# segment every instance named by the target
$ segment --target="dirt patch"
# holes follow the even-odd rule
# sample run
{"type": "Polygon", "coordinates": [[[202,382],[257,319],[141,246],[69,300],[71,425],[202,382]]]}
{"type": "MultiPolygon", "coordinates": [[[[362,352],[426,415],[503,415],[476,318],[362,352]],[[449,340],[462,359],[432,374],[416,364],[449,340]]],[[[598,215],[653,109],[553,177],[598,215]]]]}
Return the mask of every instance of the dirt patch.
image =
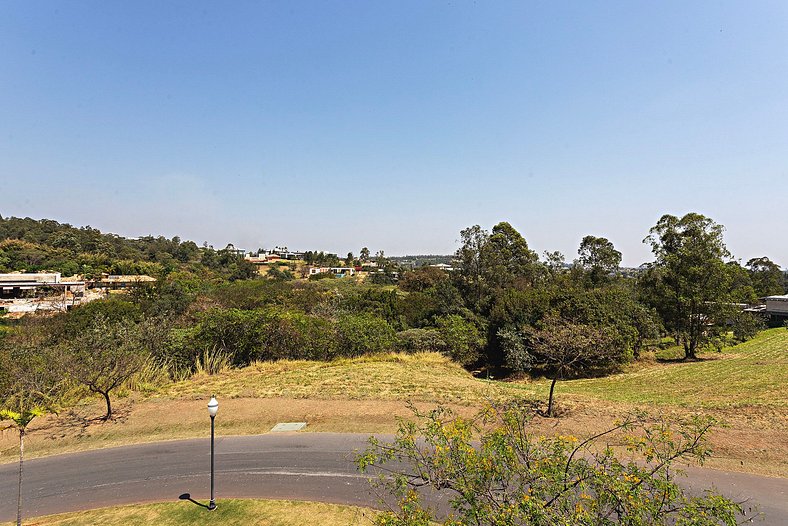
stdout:
{"type": "MultiPolygon", "coordinates": [[[[207,400],[129,399],[118,402],[118,418],[108,422],[98,421],[102,408],[100,404],[83,405],[69,413],[42,418],[31,425],[26,448],[29,458],[67,452],[145,442],[206,436],[208,429],[207,400]]],[[[242,435],[267,433],[277,422],[308,421],[307,432],[391,433],[396,430],[398,419],[413,418],[407,402],[370,400],[321,400],[282,398],[235,398],[221,400],[217,421],[217,435],[242,435]]],[[[709,438],[715,454],[707,465],[715,468],[784,477],[788,477],[788,416],[779,411],[766,408],[747,408],[713,413],[727,426],[716,429],[709,438]]],[[[560,418],[534,417],[532,424],[536,432],[543,434],[570,434],[582,437],[607,429],[635,406],[575,397],[565,397],[561,402],[565,414],[560,418]]],[[[0,438],[0,462],[14,462],[18,454],[18,435],[12,430],[5,430],[0,438]]],[[[676,408],[638,406],[643,410],[669,419],[689,416],[693,411],[676,408]]],[[[459,415],[470,416],[476,413],[478,406],[448,404],[459,415]]],[[[424,412],[435,407],[435,403],[422,402],[414,405],[424,412]]]]}

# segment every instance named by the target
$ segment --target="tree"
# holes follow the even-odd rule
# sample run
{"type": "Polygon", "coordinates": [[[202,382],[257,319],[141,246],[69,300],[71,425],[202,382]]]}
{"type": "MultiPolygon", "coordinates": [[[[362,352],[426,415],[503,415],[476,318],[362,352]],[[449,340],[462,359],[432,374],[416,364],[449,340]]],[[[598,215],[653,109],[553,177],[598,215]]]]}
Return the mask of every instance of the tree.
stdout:
{"type": "Polygon", "coordinates": [[[469,307],[477,313],[486,312],[489,308],[495,291],[513,286],[524,287],[533,285],[539,276],[541,269],[537,254],[530,250],[524,238],[508,222],[501,222],[494,226],[491,234],[477,225],[461,230],[461,246],[455,254],[457,262],[457,277],[469,307]]]}
{"type": "Polygon", "coordinates": [[[768,257],[764,256],[763,257],[750,259],[745,265],[749,271],[756,294],[760,297],[774,295],[780,295],[785,293],[783,272],[779,266],[773,262],[768,257]]]}
{"type": "Polygon", "coordinates": [[[439,317],[436,321],[438,331],[444,343],[443,351],[447,354],[455,361],[463,365],[469,365],[475,362],[479,357],[479,352],[485,342],[478,329],[474,324],[457,314],[439,317]]]}
{"type": "Polygon", "coordinates": [[[67,350],[62,363],[74,380],[88,388],[90,392],[102,395],[106,404],[106,413],[103,419],[108,422],[112,417],[111,392],[120,386],[141,369],[148,355],[141,344],[141,326],[129,320],[123,320],[112,322],[103,316],[98,316],[87,329],[75,336],[65,346],[67,350]]]}
{"type": "Polygon", "coordinates": [[[579,257],[578,261],[583,268],[589,273],[592,284],[597,285],[603,283],[608,275],[618,270],[621,261],[622,255],[609,240],[603,237],[597,237],[589,235],[582,239],[578,252],[579,257]]]}
{"type": "Polygon", "coordinates": [[[551,315],[543,319],[536,327],[522,326],[519,330],[503,329],[500,334],[509,367],[516,371],[544,370],[549,376],[551,380],[546,416],[554,416],[554,391],[557,381],[571,375],[582,374],[594,370],[605,370],[623,363],[628,357],[625,349],[617,339],[612,331],[598,328],[589,325],[576,323],[551,315]]]}
{"type": "Polygon", "coordinates": [[[17,429],[19,436],[19,459],[18,480],[17,525],[22,526],[22,493],[25,438],[29,424],[37,417],[55,411],[63,392],[65,383],[59,368],[51,366],[56,361],[50,350],[35,343],[11,341],[6,337],[2,341],[3,347],[0,358],[0,420],[11,421],[11,426],[17,429]]]}
{"type": "Polygon", "coordinates": [[[559,251],[544,251],[544,264],[547,270],[549,278],[553,281],[556,281],[561,274],[563,274],[565,267],[565,256],[559,251]]]}
{"type": "Polygon", "coordinates": [[[447,272],[436,267],[430,266],[422,266],[410,271],[405,272],[399,283],[399,289],[409,292],[423,292],[431,288],[435,287],[438,283],[450,280],[447,272]]]}
{"type": "Polygon", "coordinates": [[[629,415],[616,425],[602,432],[584,439],[563,435],[541,436],[531,428],[531,417],[527,407],[515,403],[502,407],[489,407],[474,418],[456,417],[451,411],[439,408],[424,415],[415,410],[416,420],[402,421],[393,440],[385,443],[371,436],[368,448],[356,458],[361,471],[381,474],[372,484],[395,499],[397,504],[373,519],[378,526],[468,526],[475,525],[537,526],[692,525],[696,526],[737,525],[737,519],[746,518],[740,505],[711,490],[688,493],[676,482],[677,470],[673,465],[690,462],[701,463],[709,456],[706,438],[715,421],[698,417],[670,424],[662,420],[651,420],[641,414],[629,415]],[[424,495],[434,495],[451,506],[452,512],[447,520],[425,502],[424,495]],[[626,445],[627,452],[618,452],[608,445],[612,442],[626,445]]]}
{"type": "Polygon", "coordinates": [[[507,222],[500,222],[493,227],[491,234],[482,250],[483,270],[487,283],[494,288],[501,288],[514,285],[517,281],[523,281],[527,285],[533,285],[539,273],[538,256],[534,251],[530,250],[526,241],[520,233],[507,222]]]}
{"type": "Polygon", "coordinates": [[[686,359],[695,359],[700,346],[712,340],[721,330],[721,322],[729,313],[730,272],[723,260],[731,257],[723,241],[723,226],[700,214],[690,212],[681,218],[665,214],[650,231],[644,242],[650,244],[656,259],[647,269],[640,281],[644,299],[658,311],[666,329],[672,333],[677,343],[683,345],[686,359]]]}
{"type": "Polygon", "coordinates": [[[368,261],[370,256],[370,252],[368,248],[367,247],[363,247],[360,252],[360,261],[363,263],[368,261]]]}
{"type": "Polygon", "coordinates": [[[462,291],[471,308],[478,312],[481,306],[485,288],[482,252],[489,238],[489,233],[478,225],[461,230],[461,245],[455,255],[457,262],[457,273],[462,291]]]}

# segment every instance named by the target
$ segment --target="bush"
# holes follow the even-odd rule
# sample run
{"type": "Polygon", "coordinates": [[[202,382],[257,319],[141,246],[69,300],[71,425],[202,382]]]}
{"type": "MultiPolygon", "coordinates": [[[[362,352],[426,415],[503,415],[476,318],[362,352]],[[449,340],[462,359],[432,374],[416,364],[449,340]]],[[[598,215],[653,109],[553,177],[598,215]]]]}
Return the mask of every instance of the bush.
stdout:
{"type": "Polygon", "coordinates": [[[394,330],[384,319],[368,314],[349,314],[340,317],[337,324],[338,354],[348,357],[354,357],[368,354],[388,351],[392,349],[396,341],[396,336],[394,330]]]}
{"type": "Polygon", "coordinates": [[[226,354],[235,366],[247,365],[259,356],[261,352],[263,318],[258,311],[248,311],[237,309],[212,309],[201,314],[196,325],[184,331],[177,332],[173,343],[180,348],[175,348],[175,354],[181,357],[189,356],[192,365],[196,363],[197,356],[207,350],[216,350],[226,354]]]}
{"type": "Polygon", "coordinates": [[[437,330],[433,329],[409,329],[397,333],[397,349],[402,352],[410,353],[423,352],[443,352],[446,346],[446,344],[437,330]]]}
{"type": "Polygon", "coordinates": [[[255,358],[265,360],[290,359],[328,360],[336,356],[337,346],[336,333],[333,324],[325,319],[295,311],[285,311],[277,309],[270,309],[265,312],[259,351],[255,358]]]}
{"type": "Polygon", "coordinates": [[[765,321],[758,315],[746,312],[739,312],[732,318],[731,322],[734,338],[738,342],[743,342],[755,337],[759,331],[765,329],[765,321]]]}
{"type": "Polygon", "coordinates": [[[441,317],[436,320],[439,333],[446,346],[442,350],[454,360],[463,365],[468,365],[474,363],[479,357],[479,351],[484,346],[485,341],[480,332],[474,324],[457,315],[450,315],[441,317]]]}

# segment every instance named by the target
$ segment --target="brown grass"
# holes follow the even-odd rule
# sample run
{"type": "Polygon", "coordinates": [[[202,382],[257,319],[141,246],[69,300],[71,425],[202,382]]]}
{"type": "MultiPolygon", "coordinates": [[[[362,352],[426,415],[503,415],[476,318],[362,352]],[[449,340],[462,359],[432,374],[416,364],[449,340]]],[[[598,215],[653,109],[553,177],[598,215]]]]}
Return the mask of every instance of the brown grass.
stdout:
{"type": "MultiPolygon", "coordinates": [[[[370,525],[377,512],[367,508],[312,502],[277,500],[224,499],[214,511],[210,512],[187,501],[146,504],[108,508],[48,516],[26,520],[25,524],[32,526],[90,526],[99,524],[103,526],[145,526],[153,524],[160,526],[170,526],[212,524],[247,526],[299,526],[305,524],[319,524],[325,526],[337,526],[370,525]]],[[[13,523],[1,523],[8,526],[13,523]]]]}
{"type": "MultiPolygon", "coordinates": [[[[478,379],[438,353],[410,355],[390,354],[329,362],[289,361],[257,363],[244,369],[226,370],[216,375],[201,374],[147,393],[136,393],[118,401],[118,419],[107,424],[94,419],[103,413],[99,401],[82,404],[71,411],[33,421],[28,441],[30,456],[134,443],[201,436],[205,433],[205,403],[214,392],[222,405],[221,433],[226,435],[266,433],[277,421],[308,421],[307,431],[379,433],[395,431],[398,418],[410,416],[408,401],[426,410],[442,403],[468,416],[488,402],[524,397],[545,399],[549,384],[546,380],[499,382],[478,379]]],[[[560,419],[536,419],[534,424],[541,433],[559,432],[586,435],[605,428],[626,412],[637,408],[668,417],[697,412],[714,415],[729,424],[711,437],[716,454],[712,466],[788,477],[788,404],[784,380],[788,377],[785,356],[788,351],[788,331],[778,329],[763,332],[757,339],[696,363],[663,363],[652,360],[634,366],[626,372],[604,378],[559,382],[556,390],[557,402],[569,411],[560,419]]],[[[9,429],[0,438],[0,462],[15,460],[17,436],[9,429]]]]}

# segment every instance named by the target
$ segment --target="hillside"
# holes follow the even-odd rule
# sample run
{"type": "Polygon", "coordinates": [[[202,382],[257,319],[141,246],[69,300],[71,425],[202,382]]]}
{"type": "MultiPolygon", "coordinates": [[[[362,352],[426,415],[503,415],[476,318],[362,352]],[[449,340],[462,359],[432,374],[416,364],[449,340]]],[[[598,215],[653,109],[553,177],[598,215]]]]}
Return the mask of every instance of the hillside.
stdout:
{"type": "MultiPolygon", "coordinates": [[[[100,404],[91,401],[57,417],[48,417],[34,424],[28,451],[35,455],[145,441],[201,436],[205,433],[204,403],[212,392],[221,400],[221,434],[253,434],[266,432],[278,421],[308,421],[308,431],[393,432],[397,418],[409,417],[408,401],[425,411],[442,403],[463,414],[471,414],[488,402],[516,398],[545,399],[549,384],[546,380],[495,381],[479,379],[435,352],[410,355],[387,354],[326,362],[284,360],[276,362],[261,362],[213,375],[197,374],[188,380],[158,387],[149,385],[121,400],[118,421],[105,424],[95,419],[102,414],[100,404]]],[[[788,475],[788,396],[782,387],[788,377],[788,329],[765,330],[752,341],[706,356],[699,363],[645,363],[612,377],[558,382],[557,399],[566,412],[560,420],[537,418],[533,423],[540,432],[569,432],[584,435],[607,425],[627,411],[637,408],[677,418],[697,412],[715,415],[730,426],[714,433],[715,466],[783,476],[788,475]]],[[[0,442],[3,461],[13,461],[16,443],[9,433],[0,442]]]]}

